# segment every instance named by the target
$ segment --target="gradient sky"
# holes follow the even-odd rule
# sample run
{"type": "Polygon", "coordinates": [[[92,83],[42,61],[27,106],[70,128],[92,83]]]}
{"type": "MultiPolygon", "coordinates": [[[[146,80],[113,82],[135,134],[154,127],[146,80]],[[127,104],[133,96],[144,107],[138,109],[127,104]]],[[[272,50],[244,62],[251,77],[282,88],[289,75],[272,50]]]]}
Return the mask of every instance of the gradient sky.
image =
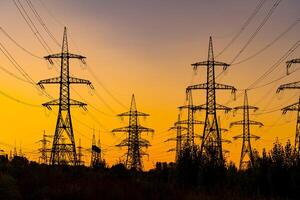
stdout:
{"type": "MultiPolygon", "coordinates": [[[[163,143],[167,138],[174,137],[175,133],[165,131],[177,120],[178,107],[185,102],[185,89],[188,85],[205,82],[205,69],[199,69],[197,75],[192,71],[191,62],[207,60],[208,39],[211,34],[213,38],[215,54],[221,51],[238,31],[257,5],[258,0],[192,0],[188,1],[170,0],[106,0],[31,0],[49,29],[60,43],[62,39],[63,25],[67,26],[69,31],[69,50],[87,56],[88,67],[92,69],[99,82],[77,61],[71,62],[71,71],[75,76],[91,80],[95,87],[96,93],[84,86],[73,86],[81,97],[72,91],[72,98],[86,101],[91,104],[86,113],[78,108],[72,110],[76,142],[81,138],[81,143],[86,149],[90,148],[93,128],[101,131],[101,140],[104,150],[104,157],[110,165],[117,162],[125,151],[113,146],[122,140],[126,135],[113,135],[109,130],[126,125],[121,120],[114,116],[129,109],[132,92],[136,97],[138,110],[151,114],[147,120],[140,119],[142,124],[155,129],[155,135],[144,135],[154,145],[147,150],[150,155],[149,159],[144,158],[145,169],[149,169],[158,161],[174,161],[174,153],[167,153],[167,149],[175,147],[175,143],[163,143]],[[121,106],[108,94],[106,89],[126,107],[121,106]],[[106,114],[101,114],[98,110],[106,114]]],[[[11,150],[15,145],[23,150],[30,159],[38,159],[37,149],[44,129],[49,134],[53,134],[55,128],[57,109],[49,111],[40,106],[25,106],[0,94],[1,111],[0,149],[11,150]]],[[[266,87],[249,91],[249,103],[262,108],[251,119],[265,123],[265,128],[253,128],[251,132],[262,137],[251,145],[260,151],[264,147],[269,149],[277,136],[283,144],[290,138],[294,143],[295,123],[295,112],[282,116],[280,111],[263,114],[259,113],[278,109],[297,101],[300,91],[288,91],[275,95],[276,88],[281,84],[299,80],[299,71],[266,87]]],[[[246,88],[280,58],[299,38],[300,24],[297,25],[263,53],[242,64],[230,67],[223,77],[216,81],[222,83],[232,85],[239,89],[246,88]]],[[[237,61],[241,60],[258,51],[270,42],[299,18],[300,0],[283,0],[269,20],[237,61]]],[[[23,47],[40,56],[44,56],[48,54],[38,42],[18,11],[12,0],[1,0],[0,25],[23,47]]],[[[58,76],[58,72],[43,60],[32,57],[19,48],[1,33],[0,37],[1,41],[27,73],[37,82],[42,79],[58,76]]],[[[38,105],[47,101],[36,89],[0,70],[0,91],[27,103],[38,105]]],[[[242,47],[264,18],[274,1],[268,0],[258,14],[235,43],[223,54],[216,59],[219,61],[230,62],[242,47]]],[[[36,24],[38,29],[54,52],[60,52],[60,47],[55,44],[38,23],[26,4],[25,0],[20,0],[36,24]]],[[[241,141],[234,141],[223,146],[229,151],[228,160],[239,161],[241,141]]],[[[222,127],[228,128],[230,122],[242,119],[240,115],[236,115],[219,113],[222,127]]],[[[285,66],[283,62],[280,67],[260,83],[266,83],[285,74],[285,66]]],[[[1,53],[0,56],[0,66],[21,77],[19,73],[1,53]]],[[[218,92],[217,101],[222,104],[232,99],[230,92],[218,92]]],[[[205,92],[195,92],[194,99],[195,103],[205,103],[205,92]]],[[[242,128],[233,128],[223,136],[228,139],[242,132],[242,128]]],[[[58,87],[47,85],[46,90],[54,96],[58,96],[58,87]]],[[[243,98],[238,98],[237,101],[231,101],[227,106],[238,106],[243,102],[243,98]]],[[[298,48],[288,59],[299,57],[300,52],[298,48]]],[[[196,118],[203,120],[205,112],[201,112],[196,118]]],[[[85,150],[87,165],[90,154],[85,150]]],[[[197,127],[197,132],[201,133],[203,127],[197,127]]],[[[217,74],[222,69],[216,68],[217,74]]]]}

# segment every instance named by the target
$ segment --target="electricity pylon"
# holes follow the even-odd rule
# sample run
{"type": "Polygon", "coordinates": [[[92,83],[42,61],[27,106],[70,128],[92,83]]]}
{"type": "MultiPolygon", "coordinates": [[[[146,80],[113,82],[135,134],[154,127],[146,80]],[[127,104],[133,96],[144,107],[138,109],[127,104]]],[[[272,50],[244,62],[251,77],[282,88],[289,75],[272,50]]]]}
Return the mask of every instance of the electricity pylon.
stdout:
{"type": "Polygon", "coordinates": [[[178,119],[176,123],[173,124],[175,125],[168,130],[170,131],[175,130],[176,132],[176,138],[170,138],[165,141],[165,142],[176,141],[176,145],[175,149],[173,148],[168,150],[168,152],[175,151],[176,153],[175,157],[175,161],[177,164],[177,162],[180,158],[182,154],[182,147],[183,141],[186,136],[187,135],[182,132],[188,130],[188,128],[184,127],[180,124],[181,120],[180,119],[180,114],[178,114],[178,119]]]}
{"type": "Polygon", "coordinates": [[[187,132],[183,145],[184,145],[183,148],[188,151],[189,151],[191,156],[193,157],[195,154],[196,147],[195,146],[195,124],[204,124],[204,122],[197,120],[195,120],[195,112],[200,108],[197,106],[193,105],[192,92],[193,91],[189,91],[189,92],[187,95],[188,104],[183,106],[180,106],[179,109],[181,111],[184,109],[188,110],[187,111],[187,120],[180,121],[175,124],[178,125],[187,125],[187,132]]]}
{"type": "Polygon", "coordinates": [[[225,71],[229,66],[229,64],[223,62],[215,61],[214,59],[212,39],[210,36],[209,42],[208,57],[207,61],[198,62],[191,65],[196,69],[201,66],[205,66],[207,69],[207,82],[202,84],[188,86],[186,90],[188,94],[189,90],[206,90],[206,105],[200,105],[198,109],[206,109],[206,115],[203,134],[202,139],[202,143],[200,149],[200,156],[203,157],[204,155],[211,160],[215,161],[216,164],[223,164],[224,160],[223,161],[222,146],[222,139],[220,131],[218,124],[217,115],[217,110],[221,110],[230,111],[231,109],[225,106],[216,103],[216,90],[231,90],[235,95],[236,89],[232,86],[221,84],[215,82],[215,66],[222,66],[225,71]]]}
{"type": "Polygon", "coordinates": [[[95,168],[96,167],[100,164],[102,160],[101,155],[102,150],[100,144],[100,134],[99,137],[97,144],[96,145],[96,140],[95,133],[93,133],[92,143],[91,156],[91,167],[95,168]]]}
{"type": "MultiPolygon", "coordinates": [[[[283,114],[285,114],[290,111],[298,112],[297,113],[296,124],[295,143],[295,149],[299,155],[300,151],[300,95],[299,98],[298,102],[295,103],[290,105],[283,108],[282,109],[283,114]]],[[[283,90],[288,89],[300,89],[300,81],[296,81],[298,82],[294,82],[281,85],[279,87],[277,90],[277,94],[278,93],[283,90]]],[[[289,74],[289,68],[290,68],[292,64],[299,63],[300,63],[300,59],[293,59],[286,62],[287,64],[287,74],[289,74]]]]}
{"type": "Polygon", "coordinates": [[[85,63],[84,59],[87,57],[70,53],[69,54],[67,36],[67,30],[65,26],[64,31],[62,46],[62,51],[61,53],[49,55],[44,57],[47,60],[53,65],[53,59],[60,59],[61,64],[60,77],[51,78],[49,79],[41,80],[38,84],[42,89],[44,84],[60,84],[60,92],[59,99],[52,100],[49,102],[41,104],[49,109],[53,106],[59,106],[58,115],[54,136],[50,159],[50,163],[53,165],[67,164],[76,165],[76,160],[77,160],[75,143],[71,117],[70,106],[78,106],[86,109],[85,107],[87,104],[81,102],[70,98],[70,84],[86,84],[93,88],[90,81],[70,76],[69,63],[69,59],[78,59],[85,63]],[[64,144],[62,140],[66,140],[64,144]]]}
{"type": "Polygon", "coordinates": [[[139,121],[139,117],[146,117],[150,115],[148,114],[137,111],[136,106],[135,98],[134,95],[132,95],[130,111],[123,113],[122,113],[117,116],[122,117],[128,117],[129,119],[128,124],[129,122],[128,126],[115,129],[112,130],[113,133],[119,132],[126,133],[128,134],[127,138],[123,140],[120,144],[116,145],[118,147],[127,147],[126,159],[125,164],[128,169],[134,169],[140,171],[142,170],[143,166],[141,157],[144,155],[149,155],[143,151],[142,150],[143,147],[148,148],[150,145],[149,141],[141,138],[141,133],[145,132],[150,133],[148,132],[153,133],[154,131],[153,129],[147,128],[140,125],[139,121]]]}
{"type": "Polygon", "coordinates": [[[84,162],[82,158],[84,156],[82,152],[83,147],[81,145],[81,139],[79,139],[79,145],[77,147],[78,151],[77,156],[77,164],[78,166],[83,165],[84,165],[84,162]]]}
{"type": "Polygon", "coordinates": [[[260,122],[250,120],[249,110],[253,110],[254,111],[258,110],[258,108],[254,106],[249,106],[248,101],[247,90],[245,90],[244,97],[244,105],[233,108],[233,111],[242,110],[243,110],[243,120],[230,123],[230,127],[238,125],[243,127],[243,133],[232,138],[235,140],[238,139],[242,139],[242,146],[240,160],[239,169],[245,169],[253,167],[254,163],[254,158],[252,153],[251,140],[252,139],[258,140],[261,137],[251,134],[250,130],[250,126],[257,125],[261,127],[264,125],[260,122]]]}
{"type": "Polygon", "coordinates": [[[48,154],[50,151],[50,149],[48,147],[48,143],[50,142],[47,138],[51,137],[50,135],[46,135],[45,131],[44,130],[43,137],[39,142],[41,142],[42,146],[39,150],[39,151],[41,154],[39,158],[39,163],[46,164],[48,164],[49,160],[47,159],[49,158],[48,154]]]}

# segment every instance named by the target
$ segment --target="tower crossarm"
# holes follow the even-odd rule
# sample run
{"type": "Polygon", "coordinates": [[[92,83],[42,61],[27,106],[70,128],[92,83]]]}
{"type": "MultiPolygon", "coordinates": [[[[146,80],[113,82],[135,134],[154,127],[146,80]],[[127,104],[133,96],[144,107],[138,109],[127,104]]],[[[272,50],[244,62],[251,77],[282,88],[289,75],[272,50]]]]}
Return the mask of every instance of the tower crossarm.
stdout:
{"type": "Polygon", "coordinates": [[[126,112],[116,115],[120,117],[129,116],[140,116],[145,117],[149,116],[149,114],[137,111],[128,111],[130,112],[126,112]]]}
{"type": "MultiPolygon", "coordinates": [[[[42,88],[44,89],[44,84],[60,84],[61,82],[61,81],[60,77],[55,77],[53,78],[45,79],[38,82],[37,85],[38,85],[42,88]]],[[[93,89],[92,83],[88,80],[87,80],[73,77],[69,77],[69,83],[72,84],[84,84],[88,85],[93,89]]]]}
{"type": "Polygon", "coordinates": [[[147,148],[152,145],[150,143],[148,140],[144,139],[140,139],[139,142],[139,146],[141,147],[145,147],[147,148]]]}
{"type": "MultiPolygon", "coordinates": [[[[178,121],[175,123],[176,127],[177,125],[188,124],[189,122],[189,120],[180,120],[182,121],[178,121]]],[[[193,119],[192,124],[204,124],[204,122],[199,120],[194,120],[193,119]]]]}
{"type": "Polygon", "coordinates": [[[180,127],[180,123],[179,125],[177,122],[173,124],[176,125],[174,127],[170,127],[168,131],[181,129],[182,130],[188,130],[188,128],[181,126],[180,127]]]}
{"type": "Polygon", "coordinates": [[[203,84],[192,85],[187,87],[186,89],[186,93],[187,93],[191,90],[208,89],[206,88],[208,88],[207,83],[203,83],[203,84]]]}
{"type": "Polygon", "coordinates": [[[253,106],[247,105],[245,106],[240,106],[232,108],[233,111],[239,110],[250,109],[254,110],[255,111],[259,109],[260,108],[253,106]]]}
{"type": "MultiPolygon", "coordinates": [[[[243,136],[243,134],[239,134],[241,135],[234,136],[233,139],[235,140],[240,139],[244,139],[243,136]]],[[[247,137],[257,140],[261,138],[260,137],[252,134],[247,137]]]]}
{"type": "Polygon", "coordinates": [[[251,120],[247,121],[249,122],[242,120],[240,121],[238,121],[230,123],[230,127],[235,126],[247,124],[252,125],[256,125],[262,127],[263,125],[263,123],[251,120]]]}
{"type": "Polygon", "coordinates": [[[281,109],[283,113],[284,114],[285,114],[289,111],[299,111],[300,109],[300,100],[299,102],[292,104],[281,109]]]}
{"type": "Polygon", "coordinates": [[[177,138],[168,138],[168,139],[163,142],[166,142],[177,141],[177,138]]]}
{"type": "Polygon", "coordinates": [[[215,89],[224,90],[231,90],[232,93],[235,94],[237,90],[235,87],[228,85],[217,83],[215,83],[215,89]]]}
{"type": "Polygon", "coordinates": [[[37,83],[37,86],[38,84],[41,88],[45,89],[44,88],[43,84],[59,84],[61,81],[60,77],[54,77],[56,78],[51,78],[42,80],[37,83]]]}
{"type": "Polygon", "coordinates": [[[172,152],[177,150],[174,148],[170,148],[172,149],[168,149],[167,152],[172,152]]]}
{"type": "Polygon", "coordinates": [[[300,89],[300,81],[296,81],[298,82],[294,82],[285,84],[279,86],[276,92],[278,93],[283,90],[288,89],[300,89]]]}
{"type": "MultiPolygon", "coordinates": [[[[65,105],[62,103],[60,103],[59,99],[55,99],[55,100],[50,101],[43,104],[41,104],[50,110],[51,110],[51,107],[54,106],[60,106],[60,105],[64,107],[65,105]]],[[[69,105],[72,106],[78,106],[83,108],[86,109],[87,104],[76,100],[70,99],[69,105]]]]}
{"type": "MultiPolygon", "coordinates": [[[[232,110],[232,108],[219,104],[216,104],[216,110],[225,110],[223,111],[228,112],[232,110]]],[[[195,109],[200,110],[206,110],[207,109],[207,105],[205,104],[201,104],[203,105],[196,106],[195,109]]]]}
{"type": "Polygon", "coordinates": [[[44,59],[48,60],[50,64],[54,64],[53,63],[52,59],[69,58],[78,59],[82,61],[85,64],[86,63],[85,60],[86,57],[85,56],[69,53],[60,53],[56,54],[52,54],[44,57],[44,59]]]}
{"type": "Polygon", "coordinates": [[[218,66],[222,66],[225,71],[230,65],[226,63],[217,61],[203,61],[201,62],[197,62],[190,65],[195,69],[196,69],[200,66],[206,66],[211,65],[218,66]]]}
{"type": "MultiPolygon", "coordinates": [[[[131,141],[127,138],[123,140],[118,144],[117,143],[116,147],[122,147],[130,145],[133,141],[131,141]]],[[[143,147],[147,147],[151,146],[149,142],[150,141],[148,141],[144,139],[140,139],[139,142],[139,148],[143,147]]]]}
{"type": "Polygon", "coordinates": [[[113,133],[120,132],[129,132],[133,129],[135,129],[140,132],[146,132],[150,133],[148,132],[153,133],[154,131],[154,129],[148,128],[142,126],[134,127],[127,126],[125,127],[117,128],[112,130],[113,133]]]}
{"type": "Polygon", "coordinates": [[[93,87],[92,83],[88,80],[83,79],[74,77],[69,77],[69,83],[72,84],[85,84],[89,86],[93,89],[93,87]]]}
{"type": "Polygon", "coordinates": [[[194,110],[194,111],[198,109],[198,106],[192,105],[186,105],[178,107],[180,110],[185,109],[189,109],[194,110]]]}
{"type": "MultiPolygon", "coordinates": [[[[220,90],[231,90],[232,93],[235,94],[237,90],[235,87],[228,85],[217,83],[215,83],[214,88],[220,90]]],[[[204,89],[204,90],[208,89],[208,85],[207,83],[203,83],[203,84],[192,85],[187,87],[186,89],[186,93],[187,93],[191,90],[195,90],[204,89]]]]}
{"type": "Polygon", "coordinates": [[[221,142],[224,143],[231,143],[231,140],[226,139],[222,139],[221,142]]]}
{"type": "Polygon", "coordinates": [[[115,145],[117,147],[121,147],[128,146],[129,142],[128,139],[123,139],[125,140],[122,140],[119,144],[115,145]]]}
{"type": "Polygon", "coordinates": [[[287,74],[289,74],[289,70],[292,65],[293,64],[300,63],[300,58],[296,59],[293,59],[286,62],[287,68],[287,74]]]}

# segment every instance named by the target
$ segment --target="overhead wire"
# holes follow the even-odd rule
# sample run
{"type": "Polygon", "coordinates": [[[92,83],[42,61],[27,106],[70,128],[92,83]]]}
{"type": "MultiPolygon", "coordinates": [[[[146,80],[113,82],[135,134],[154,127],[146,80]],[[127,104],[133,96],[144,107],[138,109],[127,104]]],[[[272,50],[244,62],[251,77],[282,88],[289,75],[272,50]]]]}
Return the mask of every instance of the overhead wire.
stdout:
{"type": "Polygon", "coordinates": [[[242,48],[237,54],[231,61],[230,64],[233,64],[236,60],[245,50],[253,40],[263,27],[270,18],[282,0],[276,0],[275,2],[263,20],[260,24],[255,31],[244,45],[242,48]]]}
{"type": "Polygon", "coordinates": [[[44,20],[42,18],[37,11],[31,1],[32,0],[26,0],[27,5],[28,5],[32,12],[38,20],[38,21],[44,29],[45,31],[49,36],[55,43],[56,45],[60,46],[59,42],[58,41],[51,32],[45,24],[44,20]]]}
{"type": "Polygon", "coordinates": [[[247,19],[240,29],[230,41],[216,56],[216,58],[223,54],[239,37],[247,27],[253,19],[258,13],[259,11],[263,6],[266,1],[267,0],[260,0],[254,10],[251,14],[247,19]]]}
{"type": "Polygon", "coordinates": [[[232,66],[240,64],[245,62],[257,56],[269,48],[279,40],[286,34],[290,31],[300,22],[300,18],[299,18],[290,25],[281,33],[269,43],[265,46],[255,53],[251,55],[246,58],[232,64],[230,65],[232,66]]]}
{"type": "Polygon", "coordinates": [[[1,32],[15,44],[15,45],[28,54],[34,57],[39,59],[43,59],[43,58],[33,53],[27,49],[25,48],[21,45],[6,32],[8,31],[5,31],[3,27],[0,27],[1,32]]]}
{"type": "Polygon", "coordinates": [[[46,51],[48,53],[52,51],[50,47],[49,47],[45,41],[45,40],[39,32],[38,30],[29,16],[23,6],[19,0],[13,0],[13,2],[15,5],[17,9],[21,15],[28,26],[39,42],[46,51]]]}

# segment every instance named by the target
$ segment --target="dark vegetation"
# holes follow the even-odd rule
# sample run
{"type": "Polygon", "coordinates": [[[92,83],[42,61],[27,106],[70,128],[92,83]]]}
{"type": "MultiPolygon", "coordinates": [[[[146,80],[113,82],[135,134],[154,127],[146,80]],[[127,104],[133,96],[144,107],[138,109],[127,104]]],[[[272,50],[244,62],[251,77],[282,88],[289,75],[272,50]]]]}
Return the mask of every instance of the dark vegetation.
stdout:
{"type": "Polygon", "coordinates": [[[187,156],[183,156],[176,164],[172,163],[157,163],[156,168],[146,172],[137,172],[133,170],[127,170],[123,164],[118,164],[108,168],[101,165],[96,169],[80,166],[75,167],[65,166],[54,166],[41,165],[34,162],[29,162],[26,158],[16,157],[9,161],[6,157],[2,157],[0,161],[0,199],[7,200],[14,199],[118,199],[186,199],[190,200],[197,199],[297,199],[300,195],[300,160],[289,141],[284,146],[277,141],[269,152],[263,151],[262,155],[255,154],[255,165],[250,169],[241,171],[236,168],[234,164],[230,163],[226,165],[214,165],[209,162],[202,161],[196,158],[192,159],[187,156]]]}

